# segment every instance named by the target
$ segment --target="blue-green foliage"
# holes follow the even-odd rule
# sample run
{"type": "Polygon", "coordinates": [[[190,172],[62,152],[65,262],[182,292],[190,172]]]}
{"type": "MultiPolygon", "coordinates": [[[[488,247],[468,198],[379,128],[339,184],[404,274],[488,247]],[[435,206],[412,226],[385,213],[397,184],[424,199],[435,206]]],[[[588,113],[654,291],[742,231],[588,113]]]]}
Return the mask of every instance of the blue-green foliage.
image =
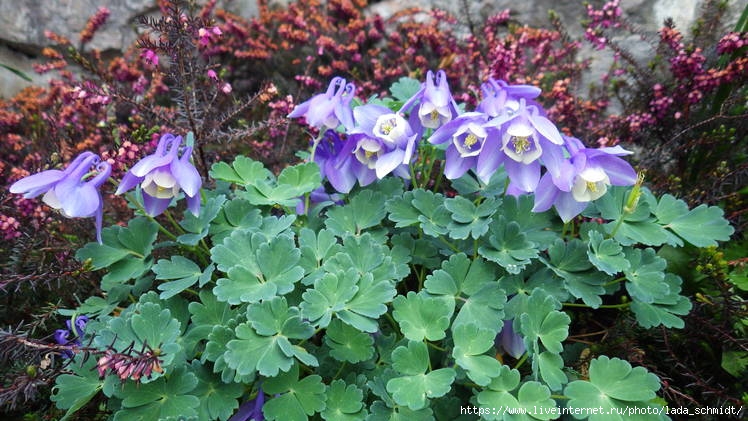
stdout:
{"type": "MultiPolygon", "coordinates": [[[[463,192],[454,198],[422,189],[407,190],[401,181],[389,178],[351,193],[342,205],[330,206],[311,216],[297,216],[293,210],[321,181],[315,163],[288,167],[276,178],[259,163],[241,156],[232,163],[215,164],[210,176],[235,187],[220,194],[206,191],[201,215],[188,215],[174,227],[174,236],[160,236],[156,221],[139,216],[126,227],[105,228],[102,244],[89,244],[76,255],[102,271],[104,298],[88,299],[78,311],[98,316],[89,323],[90,347],[133,355],[147,351],[158,354],[158,368],[138,382],[108,367],[104,378],[98,378],[96,356],[85,361],[77,354],[67,373],[58,377],[53,396],[56,405],[72,414],[98,393],[106,395],[115,420],[228,419],[243,402],[265,395],[264,416],[271,420],[423,420],[442,419],[458,406],[482,408],[483,419],[557,419],[562,408],[602,407],[606,410],[658,406],[659,379],[644,369],[604,355],[592,359],[586,376],[571,368],[577,356],[564,351],[575,311],[593,311],[604,306],[628,311],[642,327],[680,327],[692,304],[680,292],[681,278],[667,271],[667,262],[656,254],[658,246],[707,246],[728,238],[731,232],[719,208],[700,206],[690,211],[684,203],[667,194],[658,200],[645,189],[635,211],[624,211],[627,188],[612,188],[584,213],[602,223],[586,222],[575,234],[551,212],[532,213],[532,197],[505,197],[498,186],[487,188],[468,175],[453,183],[463,192]],[[505,323],[511,323],[526,347],[526,355],[509,367],[500,356],[497,338],[505,323]]],[[[414,87],[401,83],[392,89],[403,96],[414,87]]]]}

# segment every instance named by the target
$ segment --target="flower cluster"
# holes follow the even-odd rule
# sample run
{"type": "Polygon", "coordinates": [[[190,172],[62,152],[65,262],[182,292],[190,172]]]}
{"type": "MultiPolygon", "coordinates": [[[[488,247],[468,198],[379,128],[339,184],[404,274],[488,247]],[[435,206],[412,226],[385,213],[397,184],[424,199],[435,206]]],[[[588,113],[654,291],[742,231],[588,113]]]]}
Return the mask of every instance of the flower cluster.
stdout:
{"type": "MultiPolygon", "coordinates": [[[[112,168],[111,164],[89,151],[81,153],[65,170],[51,169],[22,178],[10,186],[10,193],[23,194],[26,200],[43,194],[43,200],[48,206],[61,212],[63,216],[71,218],[95,216],[97,240],[102,243],[101,234],[103,214],[103,201],[100,188],[111,174],[112,168]]],[[[117,194],[121,194],[140,184],[142,190],[144,211],[152,217],[161,214],[181,191],[186,195],[188,209],[197,216],[200,209],[200,197],[199,193],[202,182],[200,175],[190,160],[192,149],[191,145],[181,149],[182,137],[169,134],[163,134],[154,153],[142,159],[127,172],[118,187],[117,194]]]]}
{"type": "Polygon", "coordinates": [[[429,71],[426,80],[414,94],[396,111],[377,103],[363,104],[350,109],[351,95],[355,88],[339,77],[333,79],[326,93],[319,94],[296,107],[289,117],[305,117],[308,123],[318,128],[328,128],[314,142],[312,158],[320,167],[322,176],[339,192],[348,193],[358,180],[359,185],[364,186],[391,173],[410,180],[412,162],[417,159],[418,152],[428,144],[444,151],[444,176],[452,181],[471,171],[484,183],[488,184],[494,175],[502,166],[509,179],[507,193],[513,195],[534,193],[536,197],[535,211],[545,211],[554,205],[565,223],[584,210],[588,203],[602,196],[609,185],[633,185],[637,178],[635,170],[618,156],[630,154],[620,147],[595,149],[588,149],[576,138],[563,136],[536,99],[542,93],[539,88],[529,85],[511,85],[502,80],[490,79],[481,86],[483,98],[474,111],[461,113],[450,91],[445,72],[439,71],[435,75],[429,71]]]}

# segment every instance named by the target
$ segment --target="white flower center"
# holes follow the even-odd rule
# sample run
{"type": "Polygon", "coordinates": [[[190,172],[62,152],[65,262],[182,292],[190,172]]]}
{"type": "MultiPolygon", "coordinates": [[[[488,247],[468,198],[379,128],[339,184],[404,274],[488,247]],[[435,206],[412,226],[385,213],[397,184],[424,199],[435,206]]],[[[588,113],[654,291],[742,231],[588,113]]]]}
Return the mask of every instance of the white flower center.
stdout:
{"type": "Polygon", "coordinates": [[[393,114],[385,114],[379,117],[375,123],[374,132],[375,135],[383,140],[390,146],[396,146],[402,143],[403,139],[407,137],[408,125],[407,121],[400,115],[392,113],[393,114]]]}
{"type": "Polygon", "coordinates": [[[142,190],[154,198],[165,199],[173,198],[179,193],[180,187],[177,181],[169,171],[160,169],[147,173],[142,183],[142,190]]]}
{"type": "Polygon", "coordinates": [[[604,195],[610,182],[608,175],[600,168],[587,168],[578,174],[574,181],[571,192],[575,200],[579,202],[587,202],[595,200],[604,195]]]}
{"type": "Polygon", "coordinates": [[[542,153],[542,149],[538,143],[537,135],[534,129],[523,122],[514,123],[508,127],[502,138],[503,149],[506,155],[513,160],[521,163],[528,164],[539,158],[542,153]]]}

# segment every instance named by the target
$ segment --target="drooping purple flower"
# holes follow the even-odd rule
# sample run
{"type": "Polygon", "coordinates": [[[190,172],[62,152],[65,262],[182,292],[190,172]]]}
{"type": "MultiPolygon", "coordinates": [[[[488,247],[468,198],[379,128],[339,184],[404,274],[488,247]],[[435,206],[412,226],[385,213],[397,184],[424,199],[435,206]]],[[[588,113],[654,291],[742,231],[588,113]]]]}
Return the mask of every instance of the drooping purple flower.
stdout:
{"type": "Polygon", "coordinates": [[[348,130],[352,129],[354,125],[353,114],[350,105],[355,92],[355,85],[352,83],[346,83],[345,79],[341,77],[335,77],[331,81],[326,92],[321,94],[317,94],[310,99],[296,106],[288,116],[290,118],[304,117],[309,125],[322,129],[327,128],[335,130],[341,123],[348,130]]]}
{"type": "Polygon", "coordinates": [[[558,145],[563,145],[563,140],[560,133],[554,124],[540,113],[537,107],[526,105],[525,99],[520,98],[518,111],[510,115],[505,113],[487,123],[501,128],[501,138],[489,137],[477,162],[477,175],[486,183],[503,162],[513,188],[519,192],[533,192],[537,186],[540,178],[540,156],[548,157],[542,161],[552,172],[557,173],[563,159],[563,154],[558,145]]]}
{"type": "Polygon", "coordinates": [[[228,421],[264,421],[264,416],[262,411],[265,401],[265,394],[260,386],[256,398],[245,402],[241,405],[235,414],[230,417],[228,421]]]}
{"type": "Polygon", "coordinates": [[[585,148],[579,139],[571,137],[566,137],[566,147],[569,153],[572,170],[568,179],[568,188],[562,189],[549,171],[543,175],[535,193],[535,199],[534,212],[543,212],[554,206],[564,222],[568,222],[583,211],[589,203],[605,194],[608,185],[625,186],[636,184],[637,173],[630,164],[619,157],[633,153],[618,146],[598,149],[585,148]]]}
{"type": "Polygon", "coordinates": [[[358,125],[349,132],[348,140],[341,150],[337,168],[341,169],[347,164],[350,172],[355,175],[360,185],[364,186],[391,173],[405,178],[409,177],[407,167],[413,155],[417,135],[413,131],[408,122],[398,113],[394,113],[386,107],[374,104],[368,104],[354,108],[354,117],[358,125]]]}
{"type": "Polygon", "coordinates": [[[497,117],[504,114],[511,115],[517,112],[520,107],[520,100],[524,99],[526,104],[536,106],[541,113],[543,113],[542,108],[534,99],[540,95],[541,89],[531,85],[510,85],[502,80],[496,80],[491,78],[481,85],[482,99],[475,110],[484,113],[492,117],[497,117]]]}
{"type": "Polygon", "coordinates": [[[97,239],[101,244],[101,232],[103,213],[103,201],[99,188],[107,180],[111,173],[111,167],[109,163],[101,161],[99,157],[90,152],[83,152],[64,170],[48,170],[29,176],[17,181],[10,186],[10,192],[23,194],[25,198],[32,198],[44,194],[42,200],[52,208],[60,211],[62,215],[70,218],[95,216],[96,228],[97,239]]]}
{"type": "Polygon", "coordinates": [[[422,83],[420,90],[404,103],[400,110],[401,113],[410,112],[410,116],[409,120],[413,129],[420,135],[424,128],[436,129],[455,118],[458,114],[457,105],[450,91],[447,79],[446,74],[443,70],[439,70],[436,75],[431,71],[427,72],[426,81],[422,83]]]}
{"type": "Polygon", "coordinates": [[[498,128],[485,125],[489,120],[489,116],[483,113],[475,112],[468,112],[443,125],[432,134],[428,140],[432,144],[442,144],[449,141],[449,145],[445,152],[445,160],[444,175],[449,179],[459,178],[471,169],[475,170],[480,156],[489,136],[498,137],[498,128]]]}
{"type": "MultiPolygon", "coordinates": [[[[313,205],[324,203],[330,204],[333,203],[337,205],[343,205],[344,203],[340,194],[336,193],[327,193],[323,185],[310,192],[309,197],[310,208],[314,207],[313,205]]],[[[305,198],[302,197],[295,209],[297,215],[305,215],[307,214],[305,198]]]]}
{"type": "Polygon", "coordinates": [[[514,331],[513,326],[513,320],[505,320],[502,329],[495,339],[495,345],[500,352],[504,352],[517,359],[525,353],[526,349],[523,338],[514,331]]]}
{"type": "Polygon", "coordinates": [[[349,193],[357,181],[354,158],[350,150],[344,155],[343,153],[346,143],[336,131],[332,130],[327,130],[317,145],[314,157],[314,161],[319,166],[322,178],[329,181],[336,191],[343,193],[349,193]]]}
{"type": "MultiPolygon", "coordinates": [[[[85,332],[85,327],[89,319],[87,316],[74,316],[73,319],[66,320],[67,329],[57,329],[53,336],[56,342],[61,345],[81,346],[81,339],[85,332]],[[72,334],[73,340],[69,339],[72,334]]],[[[72,358],[73,352],[69,350],[64,350],[61,355],[66,358],[72,358]]]]}
{"type": "Polygon", "coordinates": [[[143,201],[146,212],[152,216],[160,215],[169,205],[172,199],[179,194],[180,190],[185,193],[188,208],[194,215],[198,215],[200,210],[200,191],[202,180],[196,168],[190,161],[193,147],[184,147],[180,157],[179,152],[183,137],[167,133],[160,138],[155,153],[145,157],[132,167],[124,176],[115,194],[121,194],[141,184],[143,195],[143,201]]]}

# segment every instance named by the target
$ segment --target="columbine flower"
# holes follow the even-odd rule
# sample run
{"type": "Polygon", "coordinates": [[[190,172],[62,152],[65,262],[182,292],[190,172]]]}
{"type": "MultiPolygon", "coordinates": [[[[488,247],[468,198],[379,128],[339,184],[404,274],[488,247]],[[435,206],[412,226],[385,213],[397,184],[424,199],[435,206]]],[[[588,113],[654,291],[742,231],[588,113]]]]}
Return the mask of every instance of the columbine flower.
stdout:
{"type": "MultiPolygon", "coordinates": [[[[89,319],[87,316],[78,316],[66,321],[67,329],[57,329],[54,334],[55,341],[60,345],[81,346],[81,338],[85,331],[85,327],[89,319]],[[74,339],[69,339],[72,333],[74,339]],[[71,324],[71,320],[74,322],[71,324]]],[[[66,358],[72,358],[73,352],[69,350],[62,351],[62,356],[66,358]]]]}
{"type": "Polygon", "coordinates": [[[320,168],[321,175],[323,179],[327,179],[330,183],[338,192],[347,193],[352,189],[356,182],[358,173],[367,170],[354,157],[349,149],[346,155],[342,153],[346,144],[337,132],[333,130],[327,130],[318,144],[315,152],[314,161],[320,168]]]}
{"type": "Polygon", "coordinates": [[[351,83],[346,83],[345,79],[341,77],[335,77],[331,81],[325,94],[317,94],[310,99],[296,106],[288,116],[290,118],[304,117],[309,125],[320,129],[324,128],[335,129],[341,124],[348,130],[352,129],[354,125],[353,113],[350,106],[351,101],[355,92],[355,85],[351,83]]]}
{"type": "Polygon", "coordinates": [[[526,105],[525,99],[520,99],[518,111],[510,115],[505,114],[491,120],[488,125],[501,127],[501,139],[496,139],[491,137],[487,140],[477,164],[477,174],[486,183],[503,162],[511,182],[512,192],[520,193],[534,191],[540,178],[540,155],[547,155],[548,159],[544,159],[545,165],[554,173],[561,171],[558,167],[563,160],[562,152],[559,146],[563,144],[563,140],[558,130],[552,122],[542,115],[536,106],[526,105]],[[497,153],[498,148],[502,153],[497,153]]]}
{"type": "Polygon", "coordinates": [[[353,154],[357,162],[352,162],[352,168],[361,186],[372,183],[376,177],[380,179],[392,172],[402,177],[408,178],[407,166],[412,158],[416,137],[408,122],[400,114],[395,113],[383,106],[372,104],[368,104],[354,108],[355,121],[360,125],[349,132],[349,137],[340,155],[353,154]]]}
{"type": "Polygon", "coordinates": [[[146,212],[152,216],[159,215],[168,207],[172,199],[183,190],[187,198],[188,209],[195,215],[199,215],[200,205],[200,197],[199,192],[202,182],[198,171],[190,161],[192,147],[185,147],[179,158],[179,150],[183,137],[165,133],[160,139],[155,153],[142,159],[126,173],[117,190],[116,194],[120,194],[131,189],[141,183],[143,195],[143,201],[146,212]]]}
{"type": "Polygon", "coordinates": [[[461,115],[438,129],[428,140],[431,144],[440,144],[452,140],[445,152],[445,160],[444,175],[449,179],[457,179],[470,169],[475,170],[479,157],[489,136],[498,136],[498,130],[494,127],[489,127],[485,125],[490,118],[485,114],[476,112],[470,112],[461,115]]]}
{"type": "Polygon", "coordinates": [[[510,85],[502,80],[496,80],[491,78],[480,86],[483,96],[482,100],[477,106],[476,111],[483,112],[491,117],[495,117],[505,114],[511,115],[517,112],[520,107],[520,100],[524,99],[527,104],[536,106],[542,113],[542,108],[533,100],[541,94],[541,89],[531,85],[510,85]]]}
{"type": "Polygon", "coordinates": [[[10,192],[23,194],[25,198],[31,198],[44,194],[43,201],[51,207],[58,210],[66,217],[88,217],[95,216],[97,240],[101,243],[101,232],[103,212],[103,202],[99,188],[111,174],[111,167],[109,163],[101,161],[99,157],[90,152],[83,152],[64,171],[56,170],[47,170],[24,178],[15,182],[10,188],[10,192]]]}
{"type": "Polygon", "coordinates": [[[597,199],[606,193],[608,185],[626,186],[636,184],[637,174],[630,164],[618,157],[632,154],[619,146],[595,149],[585,148],[578,139],[566,136],[566,146],[571,156],[570,161],[573,167],[566,186],[559,186],[560,182],[554,182],[553,177],[549,172],[542,177],[535,193],[535,199],[534,212],[542,212],[554,206],[564,222],[568,222],[585,209],[589,202],[597,199]]]}
{"type": "Polygon", "coordinates": [[[443,70],[439,70],[435,77],[432,71],[428,71],[426,82],[422,83],[418,92],[412,97],[401,107],[400,112],[411,112],[410,118],[410,122],[414,130],[421,133],[424,128],[436,129],[455,118],[458,114],[457,105],[452,96],[447,81],[446,74],[443,70]]]}
{"type": "Polygon", "coordinates": [[[261,387],[260,387],[257,395],[255,399],[243,403],[238,410],[228,421],[264,421],[264,416],[262,411],[265,401],[265,395],[261,387]]]}
{"type": "Polygon", "coordinates": [[[495,339],[495,345],[501,353],[505,352],[514,358],[517,359],[525,353],[526,349],[523,338],[516,333],[513,328],[513,320],[505,320],[502,329],[495,339]]]}

